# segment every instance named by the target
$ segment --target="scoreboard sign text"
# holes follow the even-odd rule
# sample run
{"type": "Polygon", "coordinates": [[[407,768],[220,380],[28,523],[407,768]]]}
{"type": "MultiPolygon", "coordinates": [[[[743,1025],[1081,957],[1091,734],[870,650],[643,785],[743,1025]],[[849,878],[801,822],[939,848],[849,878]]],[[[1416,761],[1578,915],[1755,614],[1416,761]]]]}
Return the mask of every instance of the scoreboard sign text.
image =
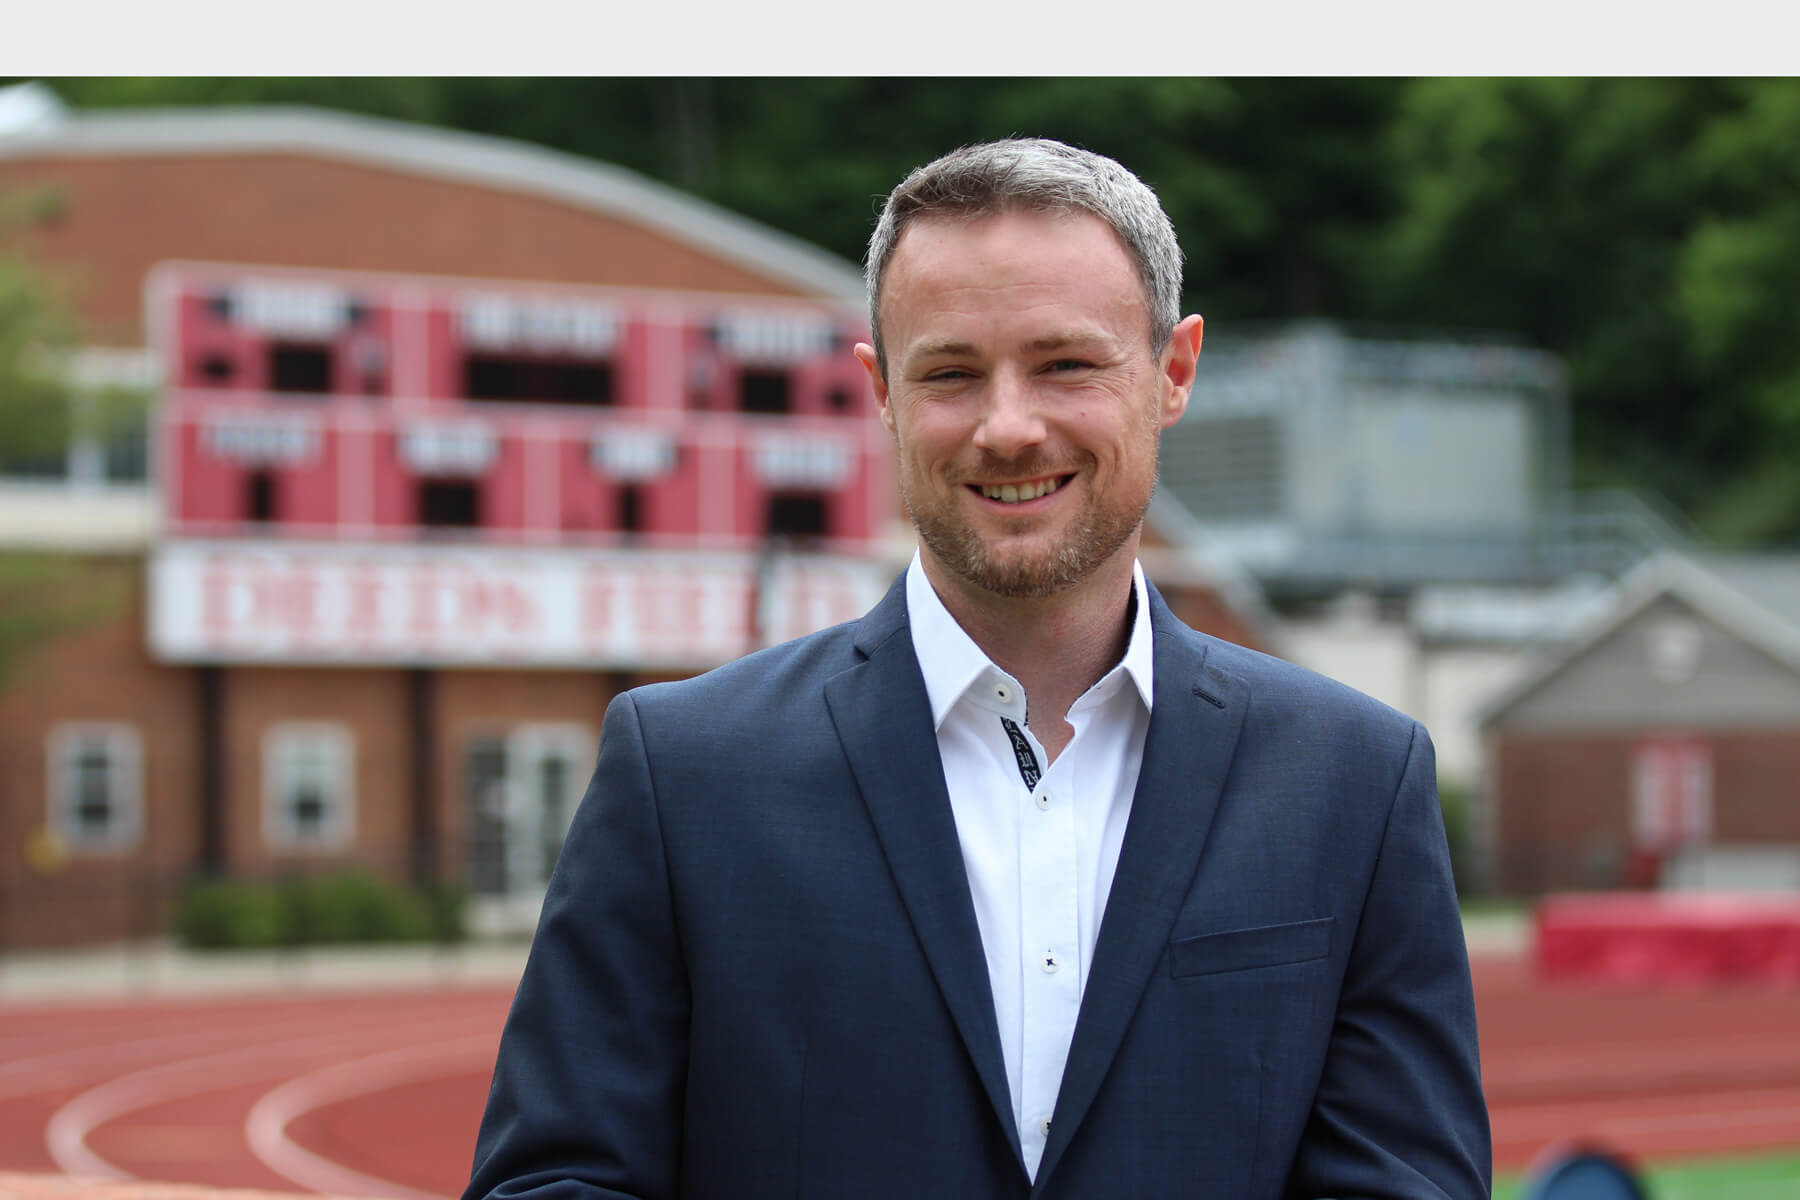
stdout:
{"type": "Polygon", "coordinates": [[[705,669],[755,648],[858,617],[878,600],[894,574],[889,565],[838,556],[611,550],[553,551],[527,549],[222,541],[165,541],[150,560],[149,644],[154,655],[166,661],[334,664],[526,665],[546,667],[705,669]]]}

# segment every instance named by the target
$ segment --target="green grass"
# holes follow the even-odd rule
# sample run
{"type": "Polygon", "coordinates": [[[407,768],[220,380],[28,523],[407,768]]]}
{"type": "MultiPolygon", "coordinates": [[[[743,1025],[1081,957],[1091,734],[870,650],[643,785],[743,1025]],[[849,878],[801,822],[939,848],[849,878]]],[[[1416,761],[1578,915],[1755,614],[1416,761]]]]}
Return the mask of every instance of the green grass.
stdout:
{"type": "MultiPolygon", "coordinates": [[[[1800,1154],[1788,1153],[1665,1164],[1645,1169],[1645,1179],[1650,1200],[1789,1200],[1800,1195],[1800,1154]]],[[[1516,1200],[1523,1193],[1518,1176],[1508,1176],[1496,1181],[1493,1200],[1516,1200]]]]}

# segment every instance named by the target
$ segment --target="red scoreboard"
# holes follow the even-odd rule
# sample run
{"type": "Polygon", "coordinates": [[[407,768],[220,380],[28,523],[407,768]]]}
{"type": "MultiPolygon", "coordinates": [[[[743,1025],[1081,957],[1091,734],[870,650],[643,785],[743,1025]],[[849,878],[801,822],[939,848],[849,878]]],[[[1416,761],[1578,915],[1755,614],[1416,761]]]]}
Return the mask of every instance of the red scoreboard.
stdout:
{"type": "Polygon", "coordinates": [[[167,534],[177,538],[266,536],[355,541],[458,539],[493,544],[583,544],[745,550],[772,541],[849,550],[880,535],[896,508],[887,435],[874,415],[870,383],[849,349],[868,332],[857,309],[804,300],[202,264],[163,264],[150,277],[149,308],[168,383],[157,423],[157,459],[167,534]]]}

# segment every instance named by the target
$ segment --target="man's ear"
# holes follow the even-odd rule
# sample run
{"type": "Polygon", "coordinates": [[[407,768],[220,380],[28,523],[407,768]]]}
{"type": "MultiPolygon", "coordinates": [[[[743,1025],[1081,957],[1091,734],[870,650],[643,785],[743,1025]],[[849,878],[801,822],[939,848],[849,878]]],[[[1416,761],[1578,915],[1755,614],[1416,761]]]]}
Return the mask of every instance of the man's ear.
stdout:
{"type": "Polygon", "coordinates": [[[852,351],[868,373],[882,422],[892,432],[896,428],[886,381],[874,348],[869,343],[857,343],[852,351]]]}
{"type": "Polygon", "coordinates": [[[1203,336],[1203,318],[1195,313],[1183,319],[1175,328],[1164,352],[1161,365],[1164,389],[1161,416],[1162,427],[1166,428],[1178,421],[1185,411],[1195,377],[1203,336]]]}

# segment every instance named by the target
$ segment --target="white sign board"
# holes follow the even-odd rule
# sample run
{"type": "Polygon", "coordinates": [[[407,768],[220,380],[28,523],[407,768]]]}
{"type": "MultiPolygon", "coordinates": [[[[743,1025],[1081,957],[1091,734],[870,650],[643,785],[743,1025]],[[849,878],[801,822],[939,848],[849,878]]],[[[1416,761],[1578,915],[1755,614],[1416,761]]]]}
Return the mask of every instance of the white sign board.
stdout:
{"type": "Polygon", "coordinates": [[[630,669],[706,669],[768,644],[859,617],[880,598],[898,571],[890,564],[837,556],[617,550],[550,550],[223,541],[176,541],[159,544],[149,559],[149,643],[152,654],[165,661],[324,664],[518,665],[630,669]]]}

